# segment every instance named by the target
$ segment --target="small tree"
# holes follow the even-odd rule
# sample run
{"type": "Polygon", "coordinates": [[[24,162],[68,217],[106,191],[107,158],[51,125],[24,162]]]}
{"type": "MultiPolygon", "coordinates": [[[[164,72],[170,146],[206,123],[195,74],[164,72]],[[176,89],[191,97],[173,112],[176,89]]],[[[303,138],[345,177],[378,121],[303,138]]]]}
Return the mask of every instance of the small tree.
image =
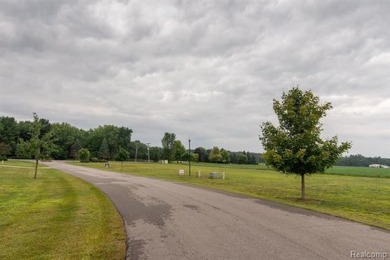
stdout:
{"type": "Polygon", "coordinates": [[[89,162],[90,154],[89,150],[87,148],[83,148],[78,151],[78,152],[80,160],[80,162],[89,162]]]}
{"type": "Polygon", "coordinates": [[[310,175],[316,173],[323,173],[325,169],[331,167],[341,155],[351,147],[351,143],[345,141],[339,146],[337,136],[325,141],[321,139],[320,134],[322,130],[322,125],[319,120],[326,115],[326,111],[332,108],[331,103],[319,104],[319,98],[310,91],[303,92],[296,86],[287,93],[283,93],[281,102],[274,100],[273,107],[279,121],[279,127],[275,127],[272,123],[268,122],[263,123],[261,141],[265,151],[263,158],[267,164],[272,166],[277,170],[289,174],[296,174],[301,176],[301,198],[305,200],[305,175],[310,175]]]}
{"type": "Polygon", "coordinates": [[[52,147],[51,135],[45,129],[50,127],[49,121],[44,119],[40,119],[36,113],[33,113],[34,120],[32,124],[32,136],[30,140],[26,143],[35,160],[35,167],[34,180],[37,176],[39,160],[44,156],[47,158],[50,156],[50,150],[52,147]]]}
{"type": "Polygon", "coordinates": [[[119,161],[121,161],[121,172],[123,168],[123,162],[129,159],[129,152],[126,150],[122,148],[121,147],[116,158],[119,161]]]}

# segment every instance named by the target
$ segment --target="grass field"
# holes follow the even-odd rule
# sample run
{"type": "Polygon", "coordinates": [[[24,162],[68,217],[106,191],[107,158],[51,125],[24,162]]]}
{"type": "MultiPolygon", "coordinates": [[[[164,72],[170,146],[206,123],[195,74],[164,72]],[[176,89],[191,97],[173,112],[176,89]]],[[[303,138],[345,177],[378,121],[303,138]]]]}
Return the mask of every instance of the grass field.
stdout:
{"type": "Polygon", "coordinates": [[[108,198],[93,186],[78,179],[41,165],[37,179],[33,179],[34,171],[34,163],[19,161],[8,161],[0,165],[0,259],[123,259],[125,252],[125,235],[122,220],[108,198]]]}
{"type": "Polygon", "coordinates": [[[326,173],[330,174],[341,175],[359,176],[364,177],[386,178],[390,178],[390,168],[379,168],[359,167],[348,167],[336,166],[327,170],[326,173]]]}
{"type": "MultiPolygon", "coordinates": [[[[306,178],[306,195],[308,199],[304,201],[299,200],[300,194],[300,177],[293,175],[285,175],[268,169],[264,166],[219,165],[207,164],[192,164],[192,177],[188,177],[188,165],[172,164],[167,165],[140,163],[124,163],[123,168],[123,173],[162,179],[172,181],[189,183],[202,186],[246,195],[256,198],[260,198],[279,202],[337,216],[390,230],[390,180],[389,175],[390,169],[366,169],[360,172],[353,168],[348,169],[347,167],[329,169],[333,173],[325,174],[315,174],[306,178]],[[212,179],[207,178],[209,172],[226,172],[226,180],[212,179]],[[384,178],[366,177],[360,175],[371,174],[379,170],[384,178]],[[179,169],[185,169],[186,176],[178,176],[179,169]],[[200,170],[201,178],[194,177],[200,170]]],[[[104,169],[104,163],[90,163],[84,164],[76,163],[74,164],[90,167],[104,169]]],[[[119,162],[111,162],[109,170],[120,172],[121,166],[119,162]]]]}

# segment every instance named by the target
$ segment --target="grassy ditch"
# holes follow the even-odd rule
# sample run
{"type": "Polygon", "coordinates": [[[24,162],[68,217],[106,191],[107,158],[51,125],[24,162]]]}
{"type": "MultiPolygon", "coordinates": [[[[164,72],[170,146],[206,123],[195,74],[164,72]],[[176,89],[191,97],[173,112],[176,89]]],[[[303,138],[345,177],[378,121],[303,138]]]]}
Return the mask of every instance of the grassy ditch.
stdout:
{"type": "MultiPolygon", "coordinates": [[[[261,198],[341,217],[390,230],[390,178],[361,177],[359,173],[355,174],[353,168],[345,175],[323,174],[315,174],[306,178],[306,201],[299,200],[300,194],[300,177],[293,175],[286,175],[270,170],[263,166],[243,167],[232,165],[192,164],[192,175],[188,177],[188,165],[174,163],[169,165],[140,163],[132,163],[126,162],[123,166],[122,172],[135,175],[162,179],[172,181],[188,183],[225,191],[233,192],[257,198],[261,198]],[[226,176],[225,180],[207,178],[210,172],[225,172],[226,176]],[[179,169],[185,170],[185,176],[178,176],[179,169]],[[202,177],[195,177],[199,171],[202,177]]],[[[89,163],[85,164],[75,163],[76,164],[100,169],[104,169],[104,163],[89,163]]],[[[111,161],[109,170],[121,172],[121,163],[111,161]]]]}
{"type": "Polygon", "coordinates": [[[76,178],[46,167],[40,167],[37,179],[33,179],[34,171],[33,164],[28,162],[8,161],[0,165],[0,259],[123,259],[125,252],[125,234],[121,218],[107,197],[91,185],[76,178]]]}

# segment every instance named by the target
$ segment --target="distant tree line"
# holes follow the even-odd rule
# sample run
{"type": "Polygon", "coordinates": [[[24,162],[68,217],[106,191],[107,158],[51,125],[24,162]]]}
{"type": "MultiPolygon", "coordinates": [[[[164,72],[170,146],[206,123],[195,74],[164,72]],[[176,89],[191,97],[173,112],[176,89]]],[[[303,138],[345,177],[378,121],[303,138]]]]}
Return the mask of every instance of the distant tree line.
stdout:
{"type": "MultiPolygon", "coordinates": [[[[147,144],[140,141],[131,139],[133,132],[131,128],[108,125],[99,126],[93,129],[87,130],[80,129],[67,123],[52,123],[48,120],[43,118],[37,118],[41,129],[39,134],[36,138],[44,138],[48,141],[42,152],[41,157],[61,160],[70,159],[80,160],[80,150],[83,149],[83,156],[87,156],[88,160],[98,161],[101,160],[120,160],[145,161],[149,159],[156,162],[162,160],[177,161],[188,161],[188,146],[186,149],[181,141],[176,139],[175,133],[165,133],[162,139],[162,147],[155,146],[151,147],[147,144]]],[[[35,155],[28,143],[34,140],[34,120],[30,121],[17,121],[12,117],[2,116],[0,119],[0,160],[8,158],[35,159],[35,155]]],[[[254,153],[246,151],[229,151],[223,148],[215,147],[209,149],[202,147],[197,147],[190,150],[191,161],[213,163],[252,164],[256,164],[264,162],[260,153],[254,153]]],[[[343,157],[337,161],[336,165],[341,166],[357,166],[366,167],[372,164],[390,165],[390,158],[368,157],[358,154],[343,157]]]]}
{"type": "Polygon", "coordinates": [[[199,162],[222,163],[245,164],[258,164],[263,162],[262,158],[260,153],[255,153],[243,151],[237,152],[226,150],[224,148],[214,147],[211,149],[206,149],[202,147],[199,147],[194,150],[194,154],[197,154],[199,162]]]}
{"type": "Polygon", "coordinates": [[[40,159],[57,159],[61,160],[70,159],[79,159],[81,149],[87,150],[90,159],[101,160],[115,159],[120,153],[121,149],[129,151],[133,142],[131,140],[132,130],[126,127],[119,127],[111,125],[100,126],[94,129],[86,130],[77,128],[67,123],[50,123],[48,119],[38,118],[34,113],[34,121],[22,121],[18,122],[12,117],[0,117],[0,153],[1,159],[11,158],[30,159],[35,158],[35,154],[31,149],[31,142],[34,137],[34,123],[39,125],[40,130],[39,135],[35,137],[45,141],[44,146],[40,153],[40,159]]]}
{"type": "Polygon", "coordinates": [[[211,149],[207,149],[203,147],[198,147],[192,150],[188,151],[184,146],[181,141],[176,139],[176,135],[173,133],[168,133],[166,132],[161,140],[162,144],[162,160],[175,161],[187,161],[189,160],[197,162],[218,163],[227,164],[231,163],[238,164],[257,164],[262,162],[261,156],[259,153],[241,152],[232,152],[227,150],[223,148],[216,147],[216,146],[211,149]]]}
{"type": "Polygon", "coordinates": [[[343,157],[337,161],[336,165],[341,166],[352,166],[363,167],[367,167],[371,164],[377,164],[390,166],[390,159],[388,158],[374,157],[366,157],[360,154],[356,155],[351,155],[343,157]]]}
{"type": "Polygon", "coordinates": [[[93,129],[87,130],[80,129],[67,123],[51,123],[48,119],[40,118],[34,113],[34,121],[16,121],[14,117],[0,116],[0,160],[9,158],[28,159],[35,159],[36,155],[31,144],[35,139],[44,140],[45,144],[39,152],[40,159],[50,159],[63,160],[70,159],[86,161],[100,161],[113,160],[124,161],[128,160],[137,161],[144,161],[148,160],[153,161],[167,160],[171,162],[187,161],[191,158],[191,161],[216,163],[257,164],[262,161],[260,154],[243,151],[239,152],[232,152],[223,148],[215,147],[211,149],[207,149],[203,147],[198,147],[189,151],[176,136],[174,133],[165,133],[161,141],[163,147],[150,147],[148,143],[143,143],[138,140],[133,141],[131,137],[133,133],[132,129],[125,127],[120,127],[112,125],[103,125],[93,129]],[[34,124],[39,126],[40,130],[38,136],[34,136],[34,124]]]}

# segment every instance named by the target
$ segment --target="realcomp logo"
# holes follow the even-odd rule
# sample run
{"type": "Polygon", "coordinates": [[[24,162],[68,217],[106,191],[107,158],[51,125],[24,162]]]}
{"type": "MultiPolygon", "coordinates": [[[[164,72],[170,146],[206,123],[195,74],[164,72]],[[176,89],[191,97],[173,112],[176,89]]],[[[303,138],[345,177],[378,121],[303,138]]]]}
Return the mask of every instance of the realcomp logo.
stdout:
{"type": "Polygon", "coordinates": [[[377,259],[385,259],[389,257],[389,256],[387,252],[373,252],[365,251],[361,252],[355,251],[351,251],[350,257],[353,258],[360,258],[377,259]]]}

